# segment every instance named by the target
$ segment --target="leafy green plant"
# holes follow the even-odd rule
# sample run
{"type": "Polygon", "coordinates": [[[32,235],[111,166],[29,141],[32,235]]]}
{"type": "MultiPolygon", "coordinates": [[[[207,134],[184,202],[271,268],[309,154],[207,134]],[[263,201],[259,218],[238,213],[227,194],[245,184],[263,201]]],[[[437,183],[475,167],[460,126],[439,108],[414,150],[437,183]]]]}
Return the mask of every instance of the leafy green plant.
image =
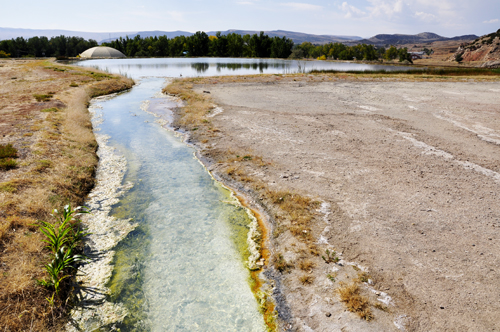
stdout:
{"type": "Polygon", "coordinates": [[[334,262],[332,263],[337,263],[340,259],[341,258],[337,257],[337,253],[334,251],[330,252],[327,248],[326,250],[326,258],[325,256],[321,256],[326,263],[328,264],[334,262]]]}
{"type": "MultiPolygon", "coordinates": [[[[41,232],[47,237],[43,241],[47,243],[47,248],[51,251],[52,261],[44,266],[44,268],[50,278],[43,280],[38,280],[39,285],[49,288],[53,288],[56,295],[59,294],[62,282],[73,275],[69,270],[76,270],[76,264],[87,259],[84,255],[76,254],[77,248],[87,234],[81,226],[81,222],[77,217],[84,213],[89,213],[86,209],[79,207],[73,210],[70,205],[66,205],[60,213],[56,208],[53,215],[57,221],[55,225],[45,221],[38,221],[37,225],[41,232]]],[[[54,300],[54,294],[51,298],[47,298],[48,302],[53,304],[54,300]]]]}
{"type": "Polygon", "coordinates": [[[38,281],[42,286],[49,287],[53,287],[56,295],[58,294],[60,289],[60,285],[63,280],[72,276],[68,272],[69,269],[76,269],[75,264],[79,262],[83,261],[87,258],[83,255],[78,255],[74,254],[72,248],[67,248],[63,246],[56,252],[53,259],[51,263],[44,265],[46,271],[49,275],[49,280],[44,280],[38,281]]]}
{"type": "Polygon", "coordinates": [[[327,274],[327,277],[330,281],[335,282],[336,280],[335,278],[337,277],[337,273],[332,273],[334,274],[327,274]]]}
{"type": "Polygon", "coordinates": [[[358,273],[358,279],[362,282],[369,282],[370,277],[368,273],[366,272],[360,272],[362,273],[358,273]]]}

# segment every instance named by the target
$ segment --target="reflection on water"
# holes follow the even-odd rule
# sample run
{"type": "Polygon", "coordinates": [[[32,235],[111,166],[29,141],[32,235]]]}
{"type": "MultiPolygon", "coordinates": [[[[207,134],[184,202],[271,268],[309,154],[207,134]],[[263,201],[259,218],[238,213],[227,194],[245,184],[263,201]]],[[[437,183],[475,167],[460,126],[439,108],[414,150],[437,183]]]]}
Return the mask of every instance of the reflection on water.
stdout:
{"type": "Polygon", "coordinates": [[[228,58],[155,58],[137,59],[131,58],[129,59],[105,59],[87,60],[76,62],[75,65],[86,66],[91,66],[114,73],[121,74],[126,74],[134,78],[145,76],[168,77],[177,77],[182,76],[186,77],[207,76],[234,75],[271,74],[282,74],[302,72],[308,72],[312,70],[333,70],[344,71],[353,70],[357,71],[376,70],[387,70],[385,71],[411,69],[411,67],[378,65],[343,62],[309,61],[270,59],[228,58]]]}
{"type": "Polygon", "coordinates": [[[272,63],[270,64],[265,62],[255,63],[219,63],[211,64],[202,62],[191,63],[191,67],[196,70],[197,74],[203,74],[208,71],[211,65],[216,67],[218,74],[227,73],[228,70],[233,71],[237,71],[243,69],[257,71],[260,73],[264,73],[269,67],[276,69],[286,69],[288,68],[287,64],[277,63],[272,63]]]}

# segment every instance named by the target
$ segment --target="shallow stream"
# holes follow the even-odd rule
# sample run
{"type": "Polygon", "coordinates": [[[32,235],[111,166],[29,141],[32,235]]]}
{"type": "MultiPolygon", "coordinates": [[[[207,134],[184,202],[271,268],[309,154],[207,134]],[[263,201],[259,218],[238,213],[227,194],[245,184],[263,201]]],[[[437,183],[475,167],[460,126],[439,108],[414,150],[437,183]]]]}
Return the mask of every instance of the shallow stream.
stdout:
{"type": "MultiPolygon", "coordinates": [[[[266,327],[256,299],[251,290],[251,278],[246,263],[250,254],[247,243],[249,229],[255,221],[248,210],[240,206],[229,190],[214,180],[194,155],[194,148],[185,143],[182,136],[167,128],[163,117],[168,116],[177,103],[160,93],[167,77],[236,74],[281,73],[298,69],[299,63],[279,60],[221,59],[127,59],[82,61],[77,65],[92,66],[133,77],[138,84],[130,91],[93,101],[91,108],[94,128],[99,144],[100,161],[98,173],[98,185],[91,194],[89,204],[94,212],[87,221],[93,234],[90,242],[95,261],[83,269],[85,284],[95,292],[87,292],[85,305],[73,315],[76,324],[83,330],[160,331],[264,331],[266,327]]],[[[317,64],[310,62],[309,69],[322,69],[317,64]]]]}

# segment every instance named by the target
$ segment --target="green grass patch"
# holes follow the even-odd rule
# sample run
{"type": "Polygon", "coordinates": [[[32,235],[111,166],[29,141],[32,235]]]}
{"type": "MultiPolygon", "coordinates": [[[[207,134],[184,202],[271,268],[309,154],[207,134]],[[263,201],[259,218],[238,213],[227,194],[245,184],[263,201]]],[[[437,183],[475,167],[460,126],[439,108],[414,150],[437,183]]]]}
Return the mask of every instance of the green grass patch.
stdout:
{"type": "Polygon", "coordinates": [[[97,80],[98,81],[106,79],[110,79],[114,77],[108,74],[95,72],[91,72],[87,74],[87,75],[97,80]]]}
{"type": "Polygon", "coordinates": [[[59,112],[59,109],[56,107],[52,107],[50,108],[46,108],[40,111],[41,112],[59,112]]]}
{"type": "Polygon", "coordinates": [[[35,94],[33,95],[38,102],[45,102],[50,101],[50,100],[53,96],[53,94],[35,94]]]}
{"type": "Polygon", "coordinates": [[[0,158],[17,158],[17,149],[12,146],[12,144],[8,144],[6,145],[0,145],[0,158]]]}
{"type": "Polygon", "coordinates": [[[73,87],[78,87],[79,85],[73,82],[68,86],[73,87]]]}
{"type": "Polygon", "coordinates": [[[37,165],[36,165],[34,170],[38,172],[41,172],[51,167],[52,166],[52,162],[49,160],[39,160],[38,162],[37,160],[37,165]]]}
{"type": "Polygon", "coordinates": [[[2,158],[4,159],[0,159],[0,170],[7,170],[12,169],[17,167],[17,163],[14,159],[8,158],[2,158]]]}
{"type": "Polygon", "coordinates": [[[49,108],[41,110],[41,112],[58,112],[59,110],[58,108],[52,107],[53,108],[49,108]]]}

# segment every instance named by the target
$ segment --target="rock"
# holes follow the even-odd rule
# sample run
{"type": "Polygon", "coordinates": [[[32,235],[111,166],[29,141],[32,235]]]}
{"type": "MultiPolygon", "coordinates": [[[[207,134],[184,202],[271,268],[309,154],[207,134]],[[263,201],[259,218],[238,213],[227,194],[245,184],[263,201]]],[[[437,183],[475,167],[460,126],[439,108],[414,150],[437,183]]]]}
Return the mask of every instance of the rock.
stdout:
{"type": "Polygon", "coordinates": [[[479,67],[483,68],[500,68],[500,60],[495,60],[493,61],[488,61],[484,63],[479,67]]]}
{"type": "Polygon", "coordinates": [[[331,317],[331,313],[327,312],[329,313],[326,313],[326,317],[331,317]]]}

